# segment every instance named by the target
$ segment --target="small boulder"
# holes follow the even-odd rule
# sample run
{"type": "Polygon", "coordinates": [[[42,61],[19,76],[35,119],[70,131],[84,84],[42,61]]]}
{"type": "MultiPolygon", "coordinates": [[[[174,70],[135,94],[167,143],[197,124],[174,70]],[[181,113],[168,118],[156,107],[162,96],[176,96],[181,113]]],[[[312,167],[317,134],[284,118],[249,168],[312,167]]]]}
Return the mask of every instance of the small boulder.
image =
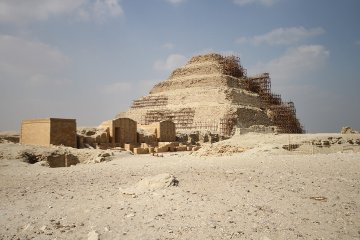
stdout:
{"type": "Polygon", "coordinates": [[[100,236],[99,233],[96,232],[96,231],[92,231],[88,233],[88,240],[100,240],[100,236]]]}

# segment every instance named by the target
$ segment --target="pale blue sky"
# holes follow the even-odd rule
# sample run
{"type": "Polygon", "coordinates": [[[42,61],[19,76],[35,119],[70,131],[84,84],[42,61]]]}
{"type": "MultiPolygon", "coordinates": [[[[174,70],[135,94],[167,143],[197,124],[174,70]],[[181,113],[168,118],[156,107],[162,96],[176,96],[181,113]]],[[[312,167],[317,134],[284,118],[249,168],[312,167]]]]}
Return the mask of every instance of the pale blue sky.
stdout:
{"type": "Polygon", "coordinates": [[[153,84],[166,79],[173,69],[183,64],[193,55],[212,51],[238,54],[249,75],[266,71],[270,72],[274,92],[281,94],[284,100],[294,100],[298,116],[308,132],[338,132],[342,126],[348,125],[360,130],[360,78],[360,1],[354,0],[190,0],[0,0],[0,130],[19,130],[21,119],[48,117],[76,118],[79,126],[95,126],[103,121],[114,117],[116,113],[127,110],[133,100],[147,93],[153,84]]]}

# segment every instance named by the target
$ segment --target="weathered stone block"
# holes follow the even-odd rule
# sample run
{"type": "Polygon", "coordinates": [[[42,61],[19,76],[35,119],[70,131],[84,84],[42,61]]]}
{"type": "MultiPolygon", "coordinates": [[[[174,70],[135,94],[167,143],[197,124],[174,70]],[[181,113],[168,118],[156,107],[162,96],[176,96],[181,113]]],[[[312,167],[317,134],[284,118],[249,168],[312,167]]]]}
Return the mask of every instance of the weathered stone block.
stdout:
{"type": "Polygon", "coordinates": [[[149,148],[134,148],[133,151],[134,154],[148,154],[149,152],[149,148]]]}
{"type": "Polygon", "coordinates": [[[134,147],[134,144],[124,144],[124,149],[127,151],[133,151],[134,147]]]}

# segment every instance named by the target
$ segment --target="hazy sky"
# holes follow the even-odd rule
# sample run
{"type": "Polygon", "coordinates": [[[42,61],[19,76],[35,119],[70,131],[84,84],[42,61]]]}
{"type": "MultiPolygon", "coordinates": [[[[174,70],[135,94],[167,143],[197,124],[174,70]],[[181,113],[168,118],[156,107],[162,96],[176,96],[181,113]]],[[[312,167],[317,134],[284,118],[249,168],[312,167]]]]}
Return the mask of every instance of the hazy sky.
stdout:
{"type": "Polygon", "coordinates": [[[172,70],[186,62],[193,55],[212,51],[238,54],[249,75],[267,71],[271,74],[273,91],[282,95],[283,99],[295,101],[298,116],[308,132],[338,132],[342,126],[348,125],[360,130],[360,0],[123,0],[0,0],[0,130],[18,130],[22,119],[50,117],[77,118],[78,126],[96,126],[105,120],[113,118],[116,113],[127,110],[133,100],[147,93],[153,84],[166,79],[172,70]]]}

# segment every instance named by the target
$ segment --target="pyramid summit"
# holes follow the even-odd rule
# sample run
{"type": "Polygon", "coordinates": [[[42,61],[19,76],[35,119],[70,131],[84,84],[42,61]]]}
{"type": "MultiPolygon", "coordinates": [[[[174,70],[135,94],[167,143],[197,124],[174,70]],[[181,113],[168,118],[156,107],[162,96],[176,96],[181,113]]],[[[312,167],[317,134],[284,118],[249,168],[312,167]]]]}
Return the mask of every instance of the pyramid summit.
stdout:
{"type": "Polygon", "coordinates": [[[186,130],[203,130],[216,131],[223,135],[229,135],[233,134],[235,127],[242,128],[249,128],[256,125],[273,126],[281,133],[302,133],[303,129],[296,117],[295,108],[293,102],[283,102],[280,95],[271,93],[271,82],[269,74],[265,73],[252,77],[248,77],[245,69],[241,66],[239,57],[233,55],[225,56],[215,53],[212,53],[193,57],[183,66],[174,70],[168,79],[157,84],[153,87],[148,95],[135,100],[127,112],[118,114],[118,117],[126,117],[131,118],[143,125],[170,119],[176,124],[177,131],[186,130]]]}

